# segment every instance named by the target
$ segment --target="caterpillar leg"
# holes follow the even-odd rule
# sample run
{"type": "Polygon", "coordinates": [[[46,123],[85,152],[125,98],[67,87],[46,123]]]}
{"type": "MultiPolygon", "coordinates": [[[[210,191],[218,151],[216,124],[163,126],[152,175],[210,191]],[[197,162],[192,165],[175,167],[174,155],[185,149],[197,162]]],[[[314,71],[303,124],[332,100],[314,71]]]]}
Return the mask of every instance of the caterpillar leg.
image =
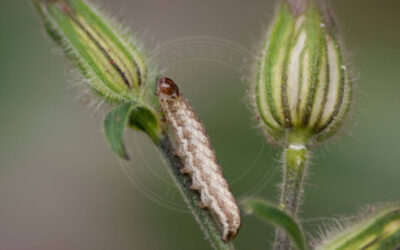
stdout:
{"type": "Polygon", "coordinates": [[[190,186],[190,189],[195,190],[200,190],[201,188],[201,186],[193,184],[190,186]]]}
{"type": "Polygon", "coordinates": [[[198,202],[198,207],[202,209],[203,209],[207,208],[206,204],[205,204],[201,201],[198,202]]]}
{"type": "Polygon", "coordinates": [[[189,174],[192,172],[186,167],[184,167],[180,169],[181,174],[189,174]]]}

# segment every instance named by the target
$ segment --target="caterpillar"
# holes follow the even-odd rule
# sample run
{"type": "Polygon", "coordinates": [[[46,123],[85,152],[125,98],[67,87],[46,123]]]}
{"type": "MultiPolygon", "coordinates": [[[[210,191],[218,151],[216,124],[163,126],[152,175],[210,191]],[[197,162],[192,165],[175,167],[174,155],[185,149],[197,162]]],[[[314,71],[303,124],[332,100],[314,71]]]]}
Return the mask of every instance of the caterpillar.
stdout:
{"type": "Polygon", "coordinates": [[[180,93],[177,84],[169,78],[164,77],[157,80],[157,93],[160,106],[165,116],[166,121],[171,127],[175,135],[175,139],[177,143],[177,151],[178,155],[183,161],[183,167],[180,172],[190,175],[192,182],[191,189],[196,190],[200,193],[200,208],[206,208],[216,215],[222,227],[222,240],[228,241],[234,238],[237,234],[241,224],[241,220],[240,211],[219,166],[217,160],[216,155],[211,145],[204,126],[195,112],[188,102],[180,93]]]}

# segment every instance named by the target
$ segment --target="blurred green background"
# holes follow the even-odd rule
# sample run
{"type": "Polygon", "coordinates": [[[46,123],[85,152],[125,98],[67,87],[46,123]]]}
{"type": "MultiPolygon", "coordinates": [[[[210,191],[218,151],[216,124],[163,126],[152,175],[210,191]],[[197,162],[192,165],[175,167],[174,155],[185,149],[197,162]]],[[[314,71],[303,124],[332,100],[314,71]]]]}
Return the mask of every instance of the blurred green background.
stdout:
{"type": "MultiPolygon", "coordinates": [[[[29,1],[13,0],[0,0],[0,11],[0,241],[0,250],[37,250],[176,249],[210,249],[191,215],[187,213],[167,173],[160,156],[147,138],[138,132],[130,130],[126,135],[133,161],[125,165],[113,155],[104,139],[101,125],[107,106],[98,111],[85,105],[85,99],[79,98],[80,88],[73,87],[75,78],[66,73],[65,60],[44,33],[38,16],[29,1]]],[[[306,195],[301,215],[310,236],[316,237],[322,225],[334,223],[330,218],[342,218],[356,213],[360,207],[381,202],[400,200],[400,30],[399,0],[337,0],[331,2],[342,28],[342,33],[357,80],[357,98],[348,133],[322,149],[316,149],[306,185],[306,195]]],[[[256,195],[276,202],[280,178],[279,149],[267,145],[246,102],[246,78],[249,73],[248,62],[241,62],[243,68],[237,69],[223,63],[204,60],[200,59],[169,65],[166,58],[165,72],[179,83],[206,125],[222,166],[236,196],[256,195]]],[[[200,35],[228,40],[248,50],[251,56],[256,54],[257,47],[274,12],[275,1],[255,0],[251,1],[115,0],[92,0],[108,13],[123,21],[138,35],[149,50],[180,38],[200,35]]],[[[235,242],[239,249],[268,249],[273,238],[272,228],[251,217],[245,217],[243,227],[235,242]]]]}

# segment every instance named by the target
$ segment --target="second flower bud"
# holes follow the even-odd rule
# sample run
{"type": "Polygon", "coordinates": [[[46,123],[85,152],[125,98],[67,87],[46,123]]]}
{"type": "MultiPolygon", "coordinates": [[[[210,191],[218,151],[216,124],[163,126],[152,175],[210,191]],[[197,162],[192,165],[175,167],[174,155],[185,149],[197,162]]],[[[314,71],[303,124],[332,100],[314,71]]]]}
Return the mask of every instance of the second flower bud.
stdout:
{"type": "Polygon", "coordinates": [[[317,1],[311,0],[302,2],[302,6],[293,7],[291,1],[284,1],[281,5],[272,26],[259,63],[258,77],[255,92],[257,110],[267,132],[269,138],[280,144],[287,143],[288,133],[295,131],[311,140],[322,141],[336,134],[349,110],[353,88],[348,80],[348,74],[337,38],[329,15],[325,14],[320,5],[317,1]]]}

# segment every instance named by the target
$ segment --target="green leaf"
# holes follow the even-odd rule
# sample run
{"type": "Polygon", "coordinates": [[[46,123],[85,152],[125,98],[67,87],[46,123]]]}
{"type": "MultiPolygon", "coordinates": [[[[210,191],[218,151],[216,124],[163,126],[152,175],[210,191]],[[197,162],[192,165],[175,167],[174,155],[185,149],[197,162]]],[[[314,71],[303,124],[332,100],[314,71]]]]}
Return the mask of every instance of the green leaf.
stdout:
{"type": "Polygon", "coordinates": [[[126,151],[123,141],[123,133],[125,128],[128,123],[129,117],[131,113],[131,110],[135,107],[134,104],[126,103],[109,112],[106,117],[104,121],[104,127],[106,138],[110,145],[112,150],[116,153],[122,158],[129,161],[129,157],[126,151]]]}
{"type": "Polygon", "coordinates": [[[104,121],[104,128],[107,140],[110,145],[112,150],[122,158],[129,161],[129,157],[126,151],[123,140],[123,135],[125,127],[129,125],[129,127],[145,132],[153,141],[155,144],[159,144],[161,138],[162,133],[159,122],[155,112],[154,112],[148,107],[132,103],[126,103],[116,108],[108,113],[104,121]]]}
{"type": "Polygon", "coordinates": [[[136,129],[140,130],[144,132],[152,139],[155,144],[160,144],[161,130],[159,122],[159,121],[156,115],[153,111],[146,107],[141,106],[137,106],[132,108],[131,113],[129,119],[129,126],[136,129]]]}
{"type": "Polygon", "coordinates": [[[302,230],[299,224],[288,214],[280,209],[261,199],[250,198],[243,201],[242,205],[244,209],[247,214],[253,214],[260,218],[266,222],[270,223],[279,228],[285,231],[292,240],[294,244],[299,250],[303,250],[307,249],[305,238],[302,230]]]}

